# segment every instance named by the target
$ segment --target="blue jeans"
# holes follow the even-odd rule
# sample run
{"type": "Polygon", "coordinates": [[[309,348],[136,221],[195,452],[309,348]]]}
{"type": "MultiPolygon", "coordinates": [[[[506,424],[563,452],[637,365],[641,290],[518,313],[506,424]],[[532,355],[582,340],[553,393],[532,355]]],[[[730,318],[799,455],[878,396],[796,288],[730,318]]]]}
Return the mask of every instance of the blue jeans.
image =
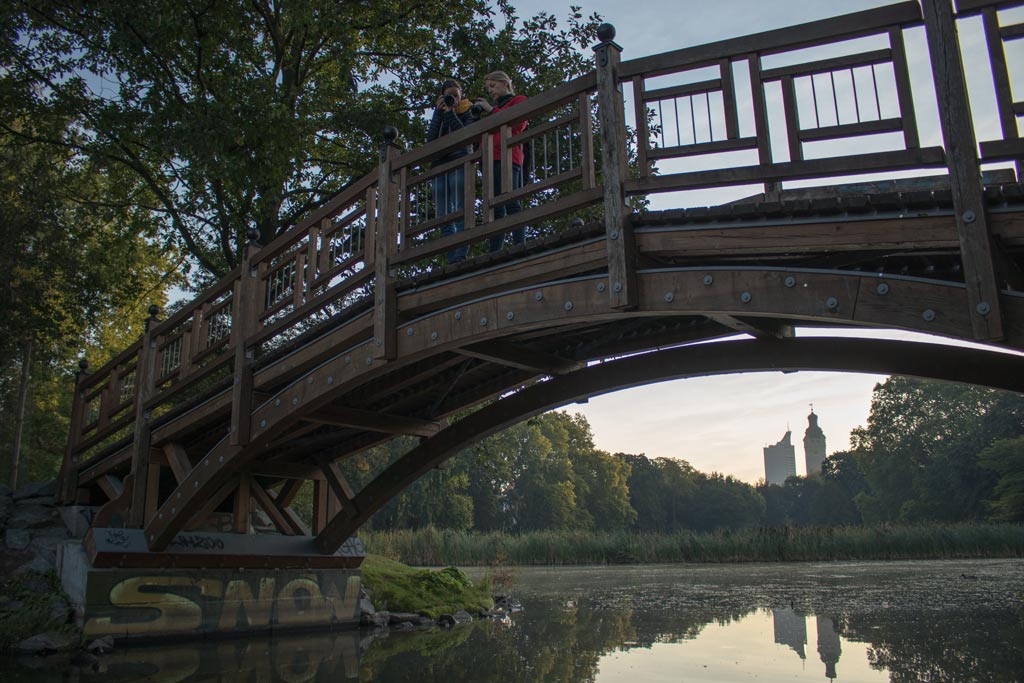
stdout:
{"type": "MultiPolygon", "coordinates": [[[[513,201],[494,207],[494,216],[495,220],[521,212],[521,206],[518,199],[513,201]]],[[[522,166],[518,164],[512,164],[512,179],[511,190],[520,189],[523,184],[522,166]]],[[[501,173],[502,163],[499,159],[493,164],[494,194],[497,197],[501,191],[501,173]]],[[[502,250],[504,241],[504,235],[498,235],[490,237],[490,252],[502,250]]],[[[512,244],[521,244],[525,242],[525,229],[521,227],[512,231],[512,244]]]]}
{"type": "MultiPolygon", "coordinates": [[[[446,216],[456,212],[460,214],[458,219],[441,227],[441,235],[446,236],[461,232],[464,228],[464,223],[461,214],[464,206],[464,166],[459,166],[438,177],[433,180],[433,192],[436,216],[446,216]]],[[[468,245],[462,245],[448,252],[447,257],[447,263],[457,263],[465,260],[468,252],[468,245]]]]}

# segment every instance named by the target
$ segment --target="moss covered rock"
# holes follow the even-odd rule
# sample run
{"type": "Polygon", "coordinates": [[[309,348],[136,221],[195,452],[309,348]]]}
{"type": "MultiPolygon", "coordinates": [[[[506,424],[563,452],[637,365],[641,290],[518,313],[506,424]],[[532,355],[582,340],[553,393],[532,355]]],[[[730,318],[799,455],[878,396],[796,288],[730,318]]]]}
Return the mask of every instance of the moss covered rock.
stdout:
{"type": "Polygon", "coordinates": [[[374,555],[367,555],[361,567],[363,584],[371,594],[376,608],[394,611],[413,612],[436,619],[442,614],[450,614],[462,610],[472,613],[479,613],[492,607],[493,602],[490,596],[490,586],[485,582],[475,583],[454,566],[439,570],[416,569],[395,561],[374,555]]]}

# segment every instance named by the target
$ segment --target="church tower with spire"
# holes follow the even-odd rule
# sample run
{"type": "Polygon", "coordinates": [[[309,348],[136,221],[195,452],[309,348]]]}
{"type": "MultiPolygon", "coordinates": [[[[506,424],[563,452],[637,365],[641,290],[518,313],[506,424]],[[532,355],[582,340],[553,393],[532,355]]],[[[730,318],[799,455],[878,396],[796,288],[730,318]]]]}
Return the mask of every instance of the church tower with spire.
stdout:
{"type": "Polygon", "coordinates": [[[818,425],[818,416],[814,413],[812,404],[808,420],[809,424],[803,439],[805,454],[806,474],[820,473],[826,453],[826,441],[824,433],[818,425]]]}

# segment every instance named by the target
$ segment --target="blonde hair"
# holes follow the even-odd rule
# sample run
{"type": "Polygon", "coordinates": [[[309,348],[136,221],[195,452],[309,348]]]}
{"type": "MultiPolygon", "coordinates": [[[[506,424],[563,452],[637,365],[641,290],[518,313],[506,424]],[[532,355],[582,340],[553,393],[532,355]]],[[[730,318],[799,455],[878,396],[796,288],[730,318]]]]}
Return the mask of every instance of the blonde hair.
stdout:
{"type": "Polygon", "coordinates": [[[484,78],[485,81],[505,82],[508,86],[509,92],[513,93],[512,81],[506,72],[498,70],[487,74],[484,78]]]}

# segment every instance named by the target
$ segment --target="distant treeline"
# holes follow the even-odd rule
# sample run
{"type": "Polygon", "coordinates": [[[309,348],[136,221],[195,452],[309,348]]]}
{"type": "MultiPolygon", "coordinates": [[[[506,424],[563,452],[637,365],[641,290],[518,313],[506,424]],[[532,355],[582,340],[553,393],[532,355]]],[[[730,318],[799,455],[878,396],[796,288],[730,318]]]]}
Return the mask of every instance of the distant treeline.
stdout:
{"type": "MultiPolygon", "coordinates": [[[[820,474],[791,478],[782,486],[750,485],[729,476],[699,472],[682,459],[604,452],[596,447],[586,418],[555,411],[526,421],[470,447],[390,501],[367,525],[367,530],[436,528],[517,534],[538,531],[628,531],[667,534],[770,527],[904,523],[1014,522],[1024,520],[1024,396],[958,384],[894,377],[875,387],[868,424],[851,433],[852,449],[829,455],[820,474]]],[[[412,444],[399,440],[342,463],[353,484],[361,486],[412,444]]]]}

